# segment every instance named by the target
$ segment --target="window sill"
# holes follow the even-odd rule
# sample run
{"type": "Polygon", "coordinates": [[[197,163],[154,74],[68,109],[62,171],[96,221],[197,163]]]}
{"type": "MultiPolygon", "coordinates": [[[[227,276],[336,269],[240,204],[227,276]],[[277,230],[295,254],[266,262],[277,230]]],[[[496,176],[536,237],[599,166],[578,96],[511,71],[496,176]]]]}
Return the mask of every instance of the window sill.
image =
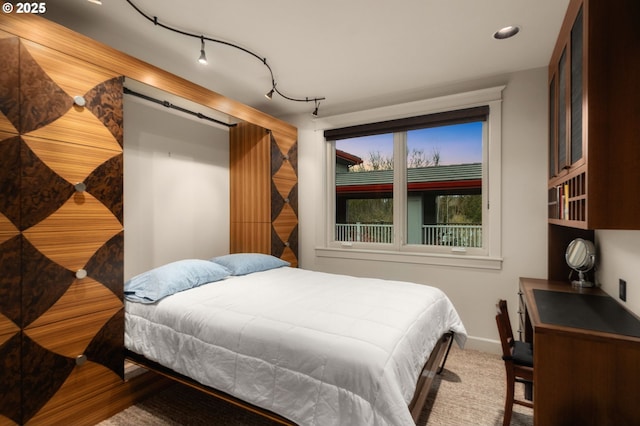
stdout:
{"type": "Polygon", "coordinates": [[[495,257],[466,255],[427,253],[412,253],[392,251],[329,247],[316,247],[315,252],[317,257],[374,261],[418,264],[467,268],[499,270],[502,269],[503,258],[495,257]]]}

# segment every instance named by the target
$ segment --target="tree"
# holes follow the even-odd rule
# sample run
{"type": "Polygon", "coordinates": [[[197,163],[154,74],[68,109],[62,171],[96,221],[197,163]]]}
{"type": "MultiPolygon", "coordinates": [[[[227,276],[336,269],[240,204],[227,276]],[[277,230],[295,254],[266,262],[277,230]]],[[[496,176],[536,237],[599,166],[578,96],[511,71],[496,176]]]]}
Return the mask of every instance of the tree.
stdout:
{"type": "Polygon", "coordinates": [[[347,222],[350,223],[386,223],[393,223],[393,200],[389,198],[370,198],[368,199],[351,199],[347,201],[347,222]]]}
{"type": "MultiPolygon", "coordinates": [[[[368,160],[350,168],[349,172],[358,172],[382,170],[393,170],[393,157],[384,156],[380,151],[370,151],[368,154],[368,160]]],[[[412,148],[407,157],[407,168],[416,168],[438,166],[440,162],[440,153],[435,147],[430,157],[425,153],[423,149],[412,148]]]]}
{"type": "Polygon", "coordinates": [[[440,153],[437,148],[433,148],[432,154],[430,158],[425,153],[423,149],[414,148],[408,153],[407,166],[409,168],[418,168],[427,167],[438,166],[440,162],[440,153]]]}
{"type": "Polygon", "coordinates": [[[443,195],[438,197],[438,223],[465,224],[478,224],[482,223],[482,195],[443,195]]]}

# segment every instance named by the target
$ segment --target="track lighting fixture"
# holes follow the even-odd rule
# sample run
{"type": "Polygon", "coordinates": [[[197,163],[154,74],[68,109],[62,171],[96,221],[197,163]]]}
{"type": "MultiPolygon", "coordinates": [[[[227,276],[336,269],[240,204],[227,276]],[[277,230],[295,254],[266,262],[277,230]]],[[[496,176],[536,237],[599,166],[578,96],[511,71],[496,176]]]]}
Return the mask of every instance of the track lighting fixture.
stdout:
{"type": "MultiPolygon", "coordinates": [[[[199,62],[205,64],[207,63],[206,55],[204,45],[205,40],[216,43],[228,46],[244,52],[260,60],[267,69],[271,77],[272,87],[270,91],[265,94],[268,99],[272,98],[274,93],[276,93],[286,100],[297,102],[315,102],[315,108],[312,114],[315,118],[318,115],[319,101],[325,100],[325,97],[303,98],[296,98],[287,96],[277,89],[273,71],[267,62],[267,58],[262,57],[251,51],[245,48],[229,42],[205,36],[187,32],[170,26],[160,22],[157,16],[150,16],[145,13],[134,4],[132,0],[126,0],[128,4],[142,16],[157,26],[181,35],[194,38],[199,38],[201,41],[201,48],[199,62]]],[[[88,0],[92,2],[100,2],[100,0],[88,0]]]]}
{"type": "Polygon", "coordinates": [[[200,55],[198,61],[201,65],[202,64],[206,65],[208,62],[206,57],[205,48],[204,38],[205,37],[201,36],[201,46],[200,55]]]}

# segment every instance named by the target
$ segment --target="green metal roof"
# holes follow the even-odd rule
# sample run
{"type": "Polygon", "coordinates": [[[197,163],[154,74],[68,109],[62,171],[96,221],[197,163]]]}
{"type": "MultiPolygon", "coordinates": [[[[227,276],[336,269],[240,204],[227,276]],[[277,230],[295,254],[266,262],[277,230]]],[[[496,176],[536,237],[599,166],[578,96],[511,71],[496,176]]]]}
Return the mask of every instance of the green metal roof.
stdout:
{"type": "MultiPolygon", "coordinates": [[[[475,180],[482,178],[482,163],[473,163],[469,164],[464,164],[446,165],[417,168],[412,168],[408,169],[407,174],[408,183],[419,182],[443,182],[452,181],[475,180]]],[[[377,184],[391,184],[393,181],[393,170],[379,170],[372,171],[341,173],[336,173],[336,186],[342,186],[362,185],[377,184]]]]}

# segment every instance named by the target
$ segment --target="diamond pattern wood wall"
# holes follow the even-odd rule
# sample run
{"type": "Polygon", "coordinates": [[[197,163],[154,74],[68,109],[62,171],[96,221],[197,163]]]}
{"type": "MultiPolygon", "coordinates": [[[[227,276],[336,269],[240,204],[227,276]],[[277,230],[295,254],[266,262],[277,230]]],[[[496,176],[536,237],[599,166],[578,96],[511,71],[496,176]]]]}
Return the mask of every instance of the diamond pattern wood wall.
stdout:
{"type": "Polygon", "coordinates": [[[271,254],[288,261],[297,267],[298,259],[298,200],[297,139],[274,132],[270,132],[271,172],[271,254]]]}
{"type": "Polygon", "coordinates": [[[297,135],[270,131],[250,123],[241,123],[230,130],[230,171],[231,193],[230,199],[231,231],[231,252],[259,252],[271,254],[288,261],[294,266],[298,266],[298,228],[297,135]]]}
{"type": "Polygon", "coordinates": [[[3,367],[0,372],[0,425],[25,423],[54,424],[64,419],[64,411],[122,381],[124,360],[123,264],[122,143],[122,77],[30,42],[0,32],[0,57],[7,66],[0,75],[0,258],[0,358],[3,367]],[[77,95],[87,102],[82,106],[73,102],[77,95]],[[86,189],[77,190],[76,183],[83,183],[86,189]]]}
{"type": "Polygon", "coordinates": [[[20,175],[19,149],[20,147],[17,127],[12,123],[19,123],[19,42],[17,38],[9,38],[0,34],[0,56],[6,65],[6,71],[0,72],[0,259],[0,358],[2,365],[0,372],[0,425],[18,423],[20,419],[21,352],[20,348],[21,280],[21,238],[19,229],[20,217],[19,195],[20,183],[15,177],[20,175]]]}

